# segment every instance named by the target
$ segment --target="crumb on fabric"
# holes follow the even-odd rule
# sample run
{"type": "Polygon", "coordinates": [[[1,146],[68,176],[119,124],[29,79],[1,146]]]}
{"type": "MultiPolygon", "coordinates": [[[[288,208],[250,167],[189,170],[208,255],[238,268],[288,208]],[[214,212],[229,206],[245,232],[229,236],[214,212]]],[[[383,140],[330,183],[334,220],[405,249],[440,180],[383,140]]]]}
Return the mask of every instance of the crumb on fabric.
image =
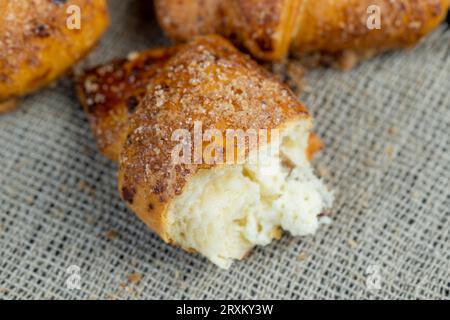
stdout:
{"type": "Polygon", "coordinates": [[[78,185],[80,189],[85,189],[87,186],[87,182],[83,180],[80,180],[78,185]]]}
{"type": "Polygon", "coordinates": [[[275,228],[274,230],[273,228],[271,235],[273,238],[274,239],[278,240],[280,239],[282,235],[282,231],[281,228],[275,228]]]}
{"type": "Polygon", "coordinates": [[[27,205],[28,203],[30,206],[34,204],[35,198],[34,200],[34,196],[30,196],[26,198],[27,205]]]}
{"type": "Polygon", "coordinates": [[[179,288],[182,290],[186,290],[188,287],[188,283],[184,281],[180,281],[179,284],[179,288]]]}
{"type": "Polygon", "coordinates": [[[303,251],[299,254],[298,259],[300,261],[305,261],[307,259],[308,255],[306,251],[303,251]]]}
{"type": "Polygon", "coordinates": [[[108,230],[105,234],[106,238],[108,238],[110,240],[114,240],[119,236],[119,232],[116,230],[111,229],[113,230],[108,230]]]}
{"type": "Polygon", "coordinates": [[[94,225],[96,223],[97,219],[92,215],[88,215],[87,217],[86,215],[85,222],[91,225],[94,225]]]}
{"type": "Polygon", "coordinates": [[[119,296],[115,293],[109,293],[106,295],[106,299],[111,300],[115,300],[119,299],[119,296]]]}
{"type": "Polygon", "coordinates": [[[317,167],[317,171],[320,177],[322,178],[326,178],[330,176],[330,174],[329,170],[325,165],[321,164],[320,163],[317,167]]]}
{"type": "Polygon", "coordinates": [[[123,282],[119,283],[119,288],[122,290],[126,288],[127,286],[127,284],[123,282]]]}
{"type": "Polygon", "coordinates": [[[353,239],[349,239],[348,242],[348,244],[352,250],[356,249],[358,245],[358,243],[353,239]]]}
{"type": "Polygon", "coordinates": [[[390,127],[388,130],[388,134],[391,136],[393,136],[397,134],[397,129],[394,127],[390,127]]]}
{"type": "Polygon", "coordinates": [[[390,146],[387,146],[385,151],[388,158],[391,160],[394,158],[394,147],[392,145],[388,145],[390,146]]]}
{"type": "Polygon", "coordinates": [[[420,194],[421,196],[420,192],[416,191],[412,191],[411,194],[411,198],[416,200],[419,199],[420,199],[420,194]]]}
{"type": "Polygon", "coordinates": [[[85,192],[87,194],[92,197],[95,197],[95,188],[88,184],[88,182],[84,180],[80,180],[79,184],[78,185],[81,191],[85,192]]]}
{"type": "Polygon", "coordinates": [[[142,274],[138,273],[132,273],[128,275],[127,274],[127,278],[129,282],[133,284],[137,284],[141,281],[142,277],[142,274]]]}
{"type": "Polygon", "coordinates": [[[367,167],[376,167],[377,165],[377,164],[374,160],[370,159],[367,159],[363,161],[363,164],[367,167]]]}

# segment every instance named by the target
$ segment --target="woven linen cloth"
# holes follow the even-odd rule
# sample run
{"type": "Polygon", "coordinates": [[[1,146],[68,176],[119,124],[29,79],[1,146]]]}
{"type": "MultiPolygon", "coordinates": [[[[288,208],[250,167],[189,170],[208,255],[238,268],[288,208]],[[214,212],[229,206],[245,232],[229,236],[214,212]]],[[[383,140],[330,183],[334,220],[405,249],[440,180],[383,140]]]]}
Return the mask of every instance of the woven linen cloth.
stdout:
{"type": "MultiPolygon", "coordinates": [[[[345,73],[331,70],[315,70],[307,76],[307,86],[301,98],[309,107],[315,118],[315,131],[325,140],[326,148],[315,161],[316,168],[336,195],[331,224],[323,225],[314,237],[294,238],[287,234],[268,246],[256,248],[248,259],[234,264],[230,270],[221,270],[202,257],[165,244],[124,206],[117,193],[116,166],[97,151],[86,117],[79,106],[69,77],[61,79],[58,84],[22,99],[20,110],[0,117],[0,298],[118,299],[281,299],[336,298],[341,299],[450,298],[450,32],[442,26],[413,50],[395,52],[372,59],[345,73]],[[70,277],[76,275],[81,280],[79,289],[70,287],[70,277]],[[71,273],[70,266],[78,266],[79,273],[71,273]]],[[[111,27],[97,48],[83,64],[92,65],[125,55],[131,51],[169,44],[154,20],[151,5],[146,1],[110,0],[111,27]]]]}

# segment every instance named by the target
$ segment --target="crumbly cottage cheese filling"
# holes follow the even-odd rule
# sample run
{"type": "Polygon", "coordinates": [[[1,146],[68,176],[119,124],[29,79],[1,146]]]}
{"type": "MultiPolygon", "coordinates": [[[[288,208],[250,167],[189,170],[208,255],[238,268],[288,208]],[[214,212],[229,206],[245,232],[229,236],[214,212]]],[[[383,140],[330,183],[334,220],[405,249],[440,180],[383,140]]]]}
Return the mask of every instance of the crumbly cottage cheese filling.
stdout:
{"type": "Polygon", "coordinates": [[[266,150],[259,151],[259,161],[198,172],[187,186],[185,191],[169,206],[168,219],[170,236],[177,243],[186,249],[192,249],[204,255],[214,263],[223,268],[229,268],[234,259],[241,259],[256,245],[266,245],[281,234],[280,229],[288,231],[294,236],[303,236],[315,233],[319,225],[319,215],[332,204],[333,197],[321,180],[316,177],[305,153],[308,141],[308,131],[305,126],[297,125],[284,129],[277,152],[271,153],[266,150]]]}

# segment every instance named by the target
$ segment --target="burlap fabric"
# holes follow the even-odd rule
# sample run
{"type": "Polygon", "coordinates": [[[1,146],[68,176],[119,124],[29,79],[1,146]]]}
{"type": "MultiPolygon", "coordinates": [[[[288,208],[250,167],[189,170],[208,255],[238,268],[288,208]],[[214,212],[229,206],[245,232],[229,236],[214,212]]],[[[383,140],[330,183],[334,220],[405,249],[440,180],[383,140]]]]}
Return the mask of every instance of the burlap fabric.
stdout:
{"type": "MultiPolygon", "coordinates": [[[[308,85],[302,98],[316,117],[316,130],[325,140],[327,148],[316,161],[316,166],[336,195],[332,224],[322,227],[315,237],[293,238],[288,235],[266,247],[256,249],[246,261],[236,263],[229,271],[220,270],[203,258],[166,245],[123,205],[116,190],[116,166],[97,152],[86,118],[79,106],[69,79],[62,79],[57,86],[43,90],[24,99],[20,111],[0,117],[0,298],[188,298],[298,299],[304,298],[450,298],[450,32],[443,26],[413,51],[388,54],[365,63],[348,73],[327,70],[315,71],[308,75],[308,85]],[[80,267],[81,289],[68,289],[68,268],[72,264],[80,267]]],[[[94,64],[125,55],[130,51],[168,43],[153,20],[151,6],[145,1],[113,0],[111,4],[112,26],[97,49],[85,63],[94,64]]]]}

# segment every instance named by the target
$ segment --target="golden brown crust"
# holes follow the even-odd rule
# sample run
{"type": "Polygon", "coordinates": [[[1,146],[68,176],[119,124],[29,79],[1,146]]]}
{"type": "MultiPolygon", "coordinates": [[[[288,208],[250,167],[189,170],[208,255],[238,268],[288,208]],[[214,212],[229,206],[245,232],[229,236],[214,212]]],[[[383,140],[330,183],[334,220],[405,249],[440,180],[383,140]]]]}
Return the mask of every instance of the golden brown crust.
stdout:
{"type": "Polygon", "coordinates": [[[87,53],[97,41],[108,25],[108,16],[105,0],[70,0],[64,1],[42,0],[0,0],[0,101],[5,100],[28,93],[51,82],[87,53]],[[70,14],[65,11],[72,5],[77,5],[81,10],[81,29],[68,29],[67,20],[70,14]]]}
{"type": "MultiPolygon", "coordinates": [[[[129,117],[136,109],[145,94],[148,82],[160,72],[168,59],[180,49],[181,45],[171,47],[151,49],[137,53],[130,53],[127,59],[120,59],[86,70],[82,73],[77,75],[76,82],[76,88],[80,102],[88,117],[98,148],[105,156],[114,161],[118,161],[121,148],[125,142],[127,134],[129,117]]],[[[307,154],[308,158],[312,159],[313,155],[324,147],[318,135],[311,133],[309,140],[307,154]]]]}
{"type": "Polygon", "coordinates": [[[130,53],[128,59],[122,59],[87,70],[76,78],[78,96],[83,108],[87,114],[99,149],[104,155],[114,161],[118,161],[121,148],[126,139],[129,115],[134,112],[145,94],[148,81],[158,73],[166,62],[178,49],[177,47],[151,49],[140,53],[130,53]]]}
{"type": "Polygon", "coordinates": [[[179,40],[187,40],[198,34],[219,33],[246,47],[255,57],[266,60],[279,60],[285,57],[289,51],[302,55],[313,52],[336,53],[341,54],[347,51],[352,51],[359,57],[369,56],[390,49],[412,46],[441,22],[450,6],[450,0],[320,0],[228,0],[224,1],[212,0],[158,0],[155,2],[157,15],[162,27],[170,37],[179,40]],[[381,8],[381,30],[370,30],[366,25],[371,13],[367,10],[372,4],[381,8]]]}
{"type": "Polygon", "coordinates": [[[171,153],[177,142],[170,139],[176,129],[188,129],[192,136],[194,121],[201,121],[203,129],[215,128],[224,133],[226,129],[267,129],[280,128],[299,118],[310,119],[307,109],[301,105],[291,91],[258,65],[236,50],[229,42],[218,36],[199,37],[181,48],[149,83],[146,95],[134,114],[130,118],[127,140],[120,155],[119,187],[122,197],[138,216],[165,240],[170,241],[166,228],[165,217],[168,204],[177,196],[181,194],[187,182],[201,169],[209,169],[219,166],[214,164],[176,164],[172,162],[171,153]]]}

